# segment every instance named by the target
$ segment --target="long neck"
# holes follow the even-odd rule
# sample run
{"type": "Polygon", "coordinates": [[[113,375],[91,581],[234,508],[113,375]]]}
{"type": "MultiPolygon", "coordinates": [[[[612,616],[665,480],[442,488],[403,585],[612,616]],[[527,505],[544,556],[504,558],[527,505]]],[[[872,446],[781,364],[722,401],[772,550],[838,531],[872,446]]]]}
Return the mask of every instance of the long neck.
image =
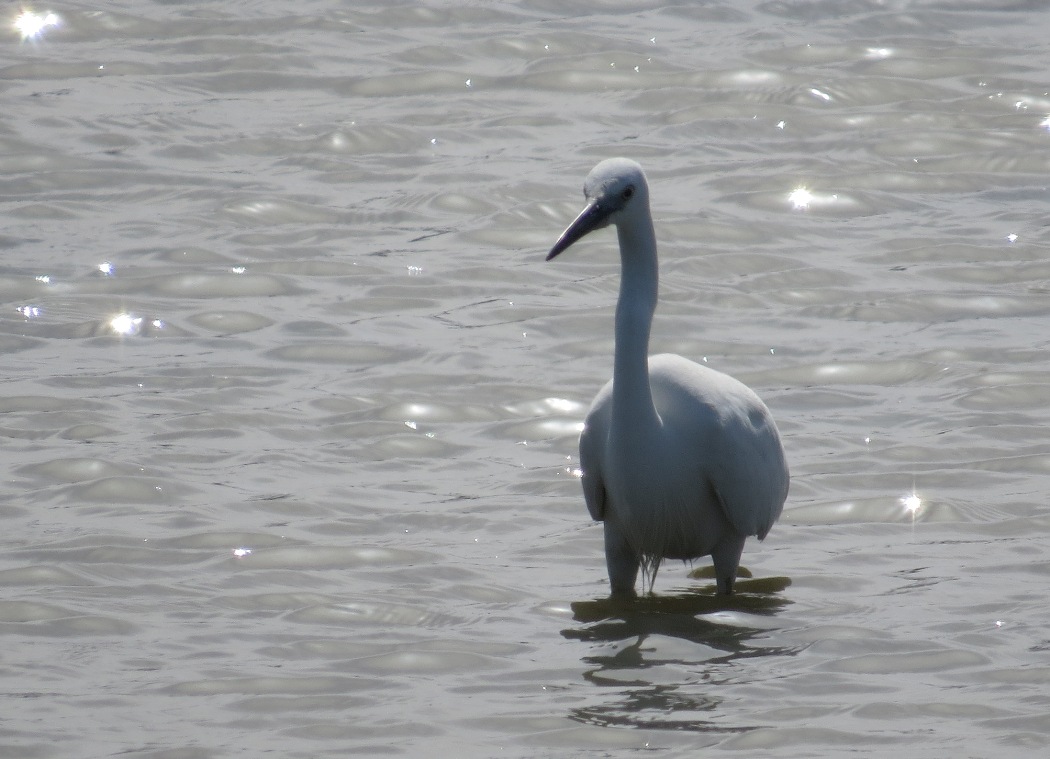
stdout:
{"type": "Polygon", "coordinates": [[[613,384],[613,406],[614,424],[622,423],[638,431],[661,423],[651,395],[648,365],[648,348],[651,324],[658,298],[658,268],[655,236],[651,219],[646,213],[636,224],[621,224],[617,226],[622,266],[620,289],[615,318],[615,350],[613,384]]]}

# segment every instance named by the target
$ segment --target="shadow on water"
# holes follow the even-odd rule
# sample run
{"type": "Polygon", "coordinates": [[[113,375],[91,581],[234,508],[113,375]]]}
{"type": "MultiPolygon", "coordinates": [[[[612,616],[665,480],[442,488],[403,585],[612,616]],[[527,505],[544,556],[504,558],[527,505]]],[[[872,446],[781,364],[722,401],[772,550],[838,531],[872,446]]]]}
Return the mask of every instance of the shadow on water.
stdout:
{"type": "Polygon", "coordinates": [[[792,602],[779,594],[791,584],[788,577],[738,581],[734,596],[718,596],[713,586],[627,600],[607,598],[572,603],[573,618],[579,625],[562,631],[562,636],[592,644],[592,653],[584,657],[586,681],[603,689],[597,697],[572,709],[568,717],[575,721],[601,726],[731,733],[752,730],[760,726],[735,724],[733,716],[721,708],[724,690],[753,670],[741,665],[741,660],[795,655],[799,648],[768,645],[769,632],[776,627],[771,618],[792,602]]]}

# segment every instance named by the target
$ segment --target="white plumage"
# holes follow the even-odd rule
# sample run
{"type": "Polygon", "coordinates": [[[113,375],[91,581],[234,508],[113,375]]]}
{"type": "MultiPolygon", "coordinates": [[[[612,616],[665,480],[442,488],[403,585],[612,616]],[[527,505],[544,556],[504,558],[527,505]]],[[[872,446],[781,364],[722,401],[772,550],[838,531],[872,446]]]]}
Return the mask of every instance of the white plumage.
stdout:
{"type": "Polygon", "coordinates": [[[670,353],[648,357],[649,334],[658,296],[658,262],[646,179],[638,163],[619,157],[600,162],[587,177],[584,190],[588,205],[563,233],[547,256],[549,261],[585,235],[610,224],[617,227],[622,270],[615,320],[614,378],[598,392],[587,415],[580,441],[580,459],[585,500],[592,518],[604,522],[606,560],[613,595],[633,595],[640,566],[650,591],[663,558],[689,560],[711,554],[719,592],[731,594],[746,536],[764,538],[781,513],[788,492],[789,475],[778,431],[766,406],[751,389],[731,377],[670,353]]]}

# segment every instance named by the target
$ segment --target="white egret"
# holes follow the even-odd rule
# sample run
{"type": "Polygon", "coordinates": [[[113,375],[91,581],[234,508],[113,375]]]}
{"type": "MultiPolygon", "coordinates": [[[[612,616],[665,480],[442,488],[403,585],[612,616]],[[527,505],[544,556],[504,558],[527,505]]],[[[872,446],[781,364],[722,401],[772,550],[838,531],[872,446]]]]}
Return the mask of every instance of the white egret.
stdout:
{"type": "Polygon", "coordinates": [[[762,540],[780,515],[789,488],[789,474],[778,430],[765,404],[750,388],[733,378],[673,354],[648,355],[650,328],[658,297],[658,261],[647,182],[639,164],[620,157],[601,162],[589,173],[583,189],[588,204],[557,240],[546,259],[551,260],[588,233],[611,224],[617,229],[621,261],[621,281],[615,316],[615,348],[613,378],[597,394],[586,417],[579,445],[585,503],[593,519],[604,522],[605,553],[612,594],[633,597],[639,567],[650,592],[662,559],[692,560],[709,554],[713,560],[719,593],[731,594],[746,537],[755,534],[762,540]]]}

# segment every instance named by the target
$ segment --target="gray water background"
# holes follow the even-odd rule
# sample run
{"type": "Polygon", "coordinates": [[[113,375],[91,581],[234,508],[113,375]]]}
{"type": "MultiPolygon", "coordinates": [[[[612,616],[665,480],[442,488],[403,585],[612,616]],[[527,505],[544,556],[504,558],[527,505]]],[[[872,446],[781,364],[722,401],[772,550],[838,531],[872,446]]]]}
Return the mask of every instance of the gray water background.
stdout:
{"type": "Polygon", "coordinates": [[[25,42],[5,19],[0,36],[0,435],[0,756],[201,759],[242,756],[624,757],[642,755],[1041,757],[1050,736],[1050,402],[1050,231],[1050,8],[1021,0],[828,0],[709,2],[128,2],[50,5],[60,22],[25,42]],[[762,395],[778,420],[794,479],[784,516],[764,543],[749,541],[742,561],[755,577],[728,603],[679,563],[664,564],[653,598],[628,611],[609,607],[599,527],[589,522],[576,476],[576,438],[587,403],[611,372],[612,314],[619,274],[612,233],[595,234],[549,265],[542,257],[581,204],[581,181],[594,163],[614,154],[636,158],[649,173],[663,269],[652,350],[677,352],[743,379],[762,395]]]}

